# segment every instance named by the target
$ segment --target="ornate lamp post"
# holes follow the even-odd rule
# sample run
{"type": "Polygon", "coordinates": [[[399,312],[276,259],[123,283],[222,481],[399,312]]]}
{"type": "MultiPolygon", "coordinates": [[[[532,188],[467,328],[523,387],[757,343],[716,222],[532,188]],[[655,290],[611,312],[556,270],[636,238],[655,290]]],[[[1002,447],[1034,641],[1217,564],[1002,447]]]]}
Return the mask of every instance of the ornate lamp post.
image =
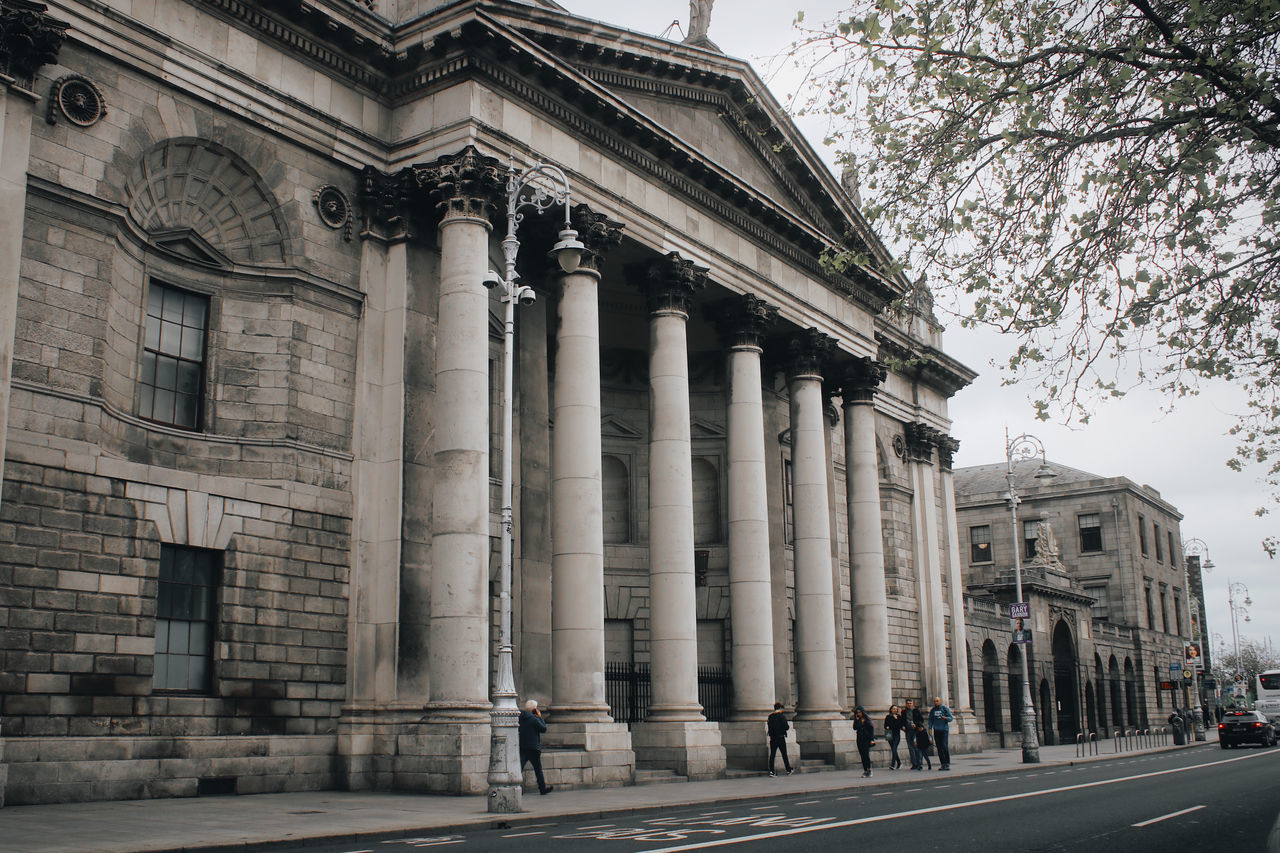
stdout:
{"type": "Polygon", "coordinates": [[[499,647],[491,716],[491,738],[488,803],[489,812],[510,813],[521,811],[521,778],[518,741],[519,712],[513,674],[512,609],[511,597],[513,546],[512,452],[515,304],[532,305],[536,297],[532,287],[519,284],[515,265],[520,246],[516,235],[526,207],[540,213],[557,204],[564,205],[565,223],[551,252],[566,273],[578,268],[584,247],[570,223],[570,187],[563,170],[551,164],[536,163],[518,175],[513,165],[509,171],[506,189],[507,211],[507,233],[502,243],[505,269],[501,277],[491,270],[483,282],[487,288],[501,288],[501,301],[505,304],[503,397],[502,402],[502,522],[499,647]]]}
{"type": "Polygon", "coordinates": [[[1244,669],[1241,660],[1239,626],[1240,616],[1246,622],[1251,621],[1247,608],[1253,604],[1247,586],[1240,582],[1228,582],[1228,603],[1231,614],[1235,659],[1235,667],[1237,674],[1244,674],[1244,669]]]}
{"type": "MultiPolygon", "coordinates": [[[[1201,662],[1203,664],[1203,628],[1199,626],[1194,614],[1200,613],[1198,605],[1193,607],[1188,560],[1188,557],[1203,558],[1201,565],[1202,570],[1209,571],[1215,566],[1208,556],[1208,545],[1200,538],[1192,538],[1182,543],[1185,593],[1189,636],[1191,642],[1200,644],[1201,662]]],[[[1200,673],[1196,667],[1192,667],[1192,690],[1194,735],[1195,741],[1205,741],[1206,737],[1201,700],[1200,673]]]]}
{"type": "MultiPolygon", "coordinates": [[[[1020,500],[1015,487],[1014,476],[1014,459],[1032,459],[1039,455],[1042,467],[1036,477],[1053,475],[1048,466],[1042,441],[1029,434],[1022,434],[1010,440],[1006,429],[1007,495],[1012,519],[1016,597],[1019,602],[1023,601],[1021,550],[1021,540],[1018,518],[1018,507],[1020,500]]],[[[1023,693],[1022,702],[1022,743],[1023,763],[1040,763],[1036,718],[1030,684],[1026,644],[1019,643],[1023,693]]]]}

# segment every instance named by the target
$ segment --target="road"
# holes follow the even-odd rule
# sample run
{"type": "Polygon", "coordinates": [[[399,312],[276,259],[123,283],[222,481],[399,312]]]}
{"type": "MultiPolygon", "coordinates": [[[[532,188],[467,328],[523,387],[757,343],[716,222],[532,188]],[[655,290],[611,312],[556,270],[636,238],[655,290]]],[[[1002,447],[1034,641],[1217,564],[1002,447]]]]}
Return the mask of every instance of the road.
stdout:
{"type": "Polygon", "coordinates": [[[697,850],[720,850],[744,853],[835,850],[884,851],[1123,851],[1127,853],[1219,850],[1280,853],[1280,749],[1217,750],[1209,747],[1047,768],[1029,767],[989,775],[953,777],[941,772],[876,771],[896,780],[904,773],[915,777],[910,783],[634,814],[590,821],[575,820],[519,825],[507,829],[420,836],[381,835],[342,844],[284,848],[313,853],[402,853],[438,848],[466,851],[616,851],[620,853],[680,853],[697,850]]]}

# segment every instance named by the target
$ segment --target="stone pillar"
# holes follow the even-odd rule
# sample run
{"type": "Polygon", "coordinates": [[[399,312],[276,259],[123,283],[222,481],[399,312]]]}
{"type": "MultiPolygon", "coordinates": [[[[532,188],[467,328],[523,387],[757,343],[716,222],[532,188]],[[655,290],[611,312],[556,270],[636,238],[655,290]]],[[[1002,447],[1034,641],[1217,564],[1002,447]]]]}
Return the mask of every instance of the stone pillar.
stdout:
{"type": "Polygon", "coordinates": [[[705,271],[673,252],[642,271],[650,318],[650,398],[649,501],[651,701],[646,722],[632,727],[638,767],[665,767],[692,778],[709,778],[724,775],[725,754],[716,724],[706,722],[698,701],[695,582],[690,413],[686,329],[693,293],[706,285],[705,271]]]}
{"type": "Polygon", "coordinates": [[[950,436],[941,435],[938,440],[937,451],[939,460],[942,513],[948,543],[946,566],[950,627],[952,675],[952,709],[956,720],[955,731],[961,734],[980,734],[969,686],[969,666],[964,599],[964,585],[958,531],[952,461],[960,442],[950,436]]]}
{"type": "Polygon", "coordinates": [[[920,615],[921,699],[923,708],[931,707],[933,696],[940,696],[946,704],[950,703],[946,661],[946,642],[941,571],[939,523],[931,453],[941,433],[923,423],[910,423],[905,425],[907,456],[910,464],[913,491],[912,506],[913,555],[917,577],[917,601],[920,615]]]}
{"type": "Polygon", "coordinates": [[[788,341],[787,369],[791,419],[794,533],[795,598],[798,699],[795,726],[802,753],[807,757],[819,757],[843,769],[855,752],[851,727],[842,715],[837,689],[835,628],[828,491],[828,466],[824,416],[823,371],[835,349],[835,340],[814,329],[807,329],[788,341]]]}
{"type": "MultiPolygon", "coordinates": [[[[10,406],[12,367],[21,266],[32,115],[40,98],[33,90],[35,76],[42,66],[56,62],[67,25],[46,16],[44,4],[22,1],[7,3],[0,19],[0,210],[5,211],[5,225],[0,228],[0,487],[3,482],[7,422],[10,406]]],[[[7,776],[3,737],[0,733],[0,808],[4,805],[4,793],[7,776]]]]}
{"type": "Polygon", "coordinates": [[[505,174],[498,161],[468,147],[458,154],[440,158],[434,165],[416,168],[418,181],[437,199],[441,217],[439,232],[441,260],[437,326],[434,466],[436,476],[432,492],[432,567],[431,571],[427,718],[421,744],[411,748],[426,756],[420,771],[450,793],[477,793],[487,790],[489,731],[490,616],[489,407],[489,293],[482,284],[488,268],[489,209],[503,191],[505,174]]]}
{"type": "Polygon", "coordinates": [[[866,708],[874,720],[879,720],[892,702],[891,671],[888,616],[876,436],[875,391],[887,375],[886,366],[870,358],[858,357],[846,368],[842,381],[842,392],[845,417],[847,504],[850,531],[849,540],[852,583],[856,702],[866,708]]]}
{"type": "Polygon", "coordinates": [[[621,225],[581,204],[573,212],[573,224],[586,248],[578,271],[562,275],[556,341],[552,451],[552,705],[549,716],[551,727],[544,741],[550,746],[586,751],[586,760],[574,762],[581,778],[571,779],[568,767],[549,780],[558,784],[618,785],[633,782],[635,759],[626,725],[612,722],[605,693],[603,504],[601,460],[600,350],[598,307],[598,288],[604,252],[620,243],[621,225]]]}
{"type": "Polygon", "coordinates": [[[727,371],[729,385],[727,415],[728,541],[733,693],[731,720],[720,727],[729,767],[767,770],[767,740],[761,736],[761,727],[776,701],[773,676],[772,593],[761,358],[763,337],[777,319],[777,308],[748,293],[718,304],[714,313],[724,345],[728,348],[727,371]]]}

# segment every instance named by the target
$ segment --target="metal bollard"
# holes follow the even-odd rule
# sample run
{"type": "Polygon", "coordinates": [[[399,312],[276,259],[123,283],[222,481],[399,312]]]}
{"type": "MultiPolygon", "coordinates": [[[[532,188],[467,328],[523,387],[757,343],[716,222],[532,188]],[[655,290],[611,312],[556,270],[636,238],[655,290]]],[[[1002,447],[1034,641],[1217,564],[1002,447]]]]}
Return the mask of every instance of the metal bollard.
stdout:
{"type": "Polygon", "coordinates": [[[1089,732],[1089,738],[1090,746],[1092,755],[1098,755],[1098,742],[1096,732],[1089,732]]]}

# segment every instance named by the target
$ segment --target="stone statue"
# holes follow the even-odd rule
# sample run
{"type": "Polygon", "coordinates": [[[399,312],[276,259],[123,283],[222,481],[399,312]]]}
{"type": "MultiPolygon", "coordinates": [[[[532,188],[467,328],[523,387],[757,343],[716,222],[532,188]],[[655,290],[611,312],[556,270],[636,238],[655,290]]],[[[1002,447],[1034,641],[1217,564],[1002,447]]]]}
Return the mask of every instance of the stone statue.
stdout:
{"type": "Polygon", "coordinates": [[[1059,563],[1059,549],[1051,525],[1047,522],[1042,520],[1037,523],[1036,555],[1034,559],[1036,563],[1050,564],[1050,565],[1059,563]]]}
{"type": "Polygon", "coordinates": [[[690,0],[690,23],[688,35],[684,42],[696,44],[708,40],[710,17],[714,0],[690,0]]]}

